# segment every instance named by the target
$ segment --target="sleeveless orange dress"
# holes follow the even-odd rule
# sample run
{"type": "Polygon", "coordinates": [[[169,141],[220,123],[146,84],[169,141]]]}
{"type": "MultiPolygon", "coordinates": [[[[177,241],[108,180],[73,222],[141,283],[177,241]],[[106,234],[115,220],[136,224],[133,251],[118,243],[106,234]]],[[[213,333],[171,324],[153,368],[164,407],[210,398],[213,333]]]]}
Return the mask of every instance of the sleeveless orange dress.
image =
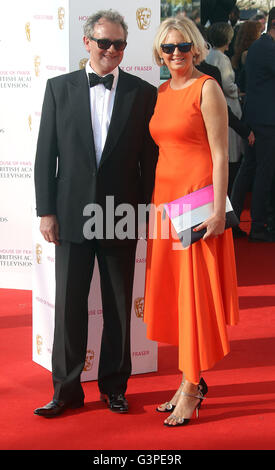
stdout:
{"type": "MultiPolygon", "coordinates": [[[[147,325],[147,335],[149,339],[179,346],[179,369],[184,372],[186,379],[197,384],[200,379],[200,372],[211,368],[229,352],[229,345],[226,325],[236,325],[239,319],[236,270],[232,230],[228,229],[217,237],[199,241],[184,249],[175,248],[175,233],[168,217],[163,221],[163,212],[159,209],[149,224],[151,234],[148,238],[145,289],[144,320],[147,325]],[[170,225],[171,235],[162,236],[164,223],[170,225]]],[[[202,87],[205,81],[213,78],[203,74],[185,89],[173,90],[170,86],[170,80],[160,86],[155,111],[150,123],[150,132],[159,148],[159,157],[156,170],[155,185],[152,202],[157,209],[167,202],[172,201],[212,183],[212,159],[206,131],[200,107],[202,87]]]]}

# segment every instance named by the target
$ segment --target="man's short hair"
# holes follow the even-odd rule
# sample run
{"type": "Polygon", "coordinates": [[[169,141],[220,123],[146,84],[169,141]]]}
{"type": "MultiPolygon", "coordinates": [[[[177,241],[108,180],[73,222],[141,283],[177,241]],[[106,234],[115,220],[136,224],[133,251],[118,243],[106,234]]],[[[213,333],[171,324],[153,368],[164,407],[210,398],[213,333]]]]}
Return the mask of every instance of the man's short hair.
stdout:
{"type": "Polygon", "coordinates": [[[89,38],[93,37],[94,29],[95,25],[99,22],[99,20],[103,18],[110,22],[115,23],[121,25],[124,31],[125,35],[125,39],[127,38],[128,34],[128,27],[124,20],[123,16],[118,13],[117,11],[111,9],[109,10],[101,10],[94,14],[88,17],[88,18],[83,28],[84,32],[84,35],[89,38]]]}
{"type": "Polygon", "coordinates": [[[210,42],[213,47],[219,48],[224,46],[232,41],[234,35],[234,31],[232,27],[229,23],[223,22],[217,22],[212,24],[209,28],[208,33],[208,37],[210,42]]]}

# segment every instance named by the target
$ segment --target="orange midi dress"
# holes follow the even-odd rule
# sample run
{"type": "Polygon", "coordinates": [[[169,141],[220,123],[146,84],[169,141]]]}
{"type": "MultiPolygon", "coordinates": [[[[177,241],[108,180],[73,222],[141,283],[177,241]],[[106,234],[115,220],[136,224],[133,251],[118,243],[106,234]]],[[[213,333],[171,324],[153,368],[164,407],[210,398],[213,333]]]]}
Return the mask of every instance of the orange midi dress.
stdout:
{"type": "MultiPolygon", "coordinates": [[[[229,344],[226,325],[237,325],[239,315],[238,308],[237,282],[232,229],[226,229],[222,235],[205,240],[200,240],[184,249],[174,248],[181,242],[175,243],[176,236],[168,216],[163,221],[163,211],[157,210],[149,225],[145,287],[144,320],[147,325],[147,335],[149,339],[179,346],[179,368],[190,382],[198,383],[200,379],[200,372],[211,368],[229,352],[229,344]],[[163,228],[164,223],[169,224],[171,232],[168,236],[163,228]]],[[[202,87],[205,81],[213,78],[203,74],[185,89],[175,90],[170,87],[170,80],[160,86],[155,110],[150,123],[150,132],[159,148],[159,152],[152,203],[153,207],[160,208],[163,204],[177,199],[212,183],[212,159],[206,131],[200,107],[202,87]]]]}

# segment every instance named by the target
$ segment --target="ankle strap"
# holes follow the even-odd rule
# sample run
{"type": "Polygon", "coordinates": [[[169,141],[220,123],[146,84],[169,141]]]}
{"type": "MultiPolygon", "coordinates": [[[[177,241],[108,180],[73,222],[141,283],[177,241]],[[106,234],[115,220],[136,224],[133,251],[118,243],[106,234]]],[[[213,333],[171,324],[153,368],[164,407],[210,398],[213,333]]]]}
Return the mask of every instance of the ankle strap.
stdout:
{"type": "Polygon", "coordinates": [[[198,395],[187,394],[187,393],[183,391],[179,392],[184,396],[196,398],[202,400],[206,398],[206,397],[203,396],[200,391],[199,391],[198,395]]]}

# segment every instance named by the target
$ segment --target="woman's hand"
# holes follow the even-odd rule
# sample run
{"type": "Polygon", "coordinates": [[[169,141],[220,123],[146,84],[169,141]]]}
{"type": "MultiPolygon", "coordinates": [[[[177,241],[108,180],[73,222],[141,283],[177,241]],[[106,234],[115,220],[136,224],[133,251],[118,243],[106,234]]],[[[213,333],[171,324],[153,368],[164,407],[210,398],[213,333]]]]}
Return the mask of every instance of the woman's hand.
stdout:
{"type": "Polygon", "coordinates": [[[198,226],[197,227],[193,229],[196,233],[197,232],[205,228],[206,228],[206,232],[203,237],[203,241],[211,237],[215,237],[223,233],[225,229],[225,217],[217,215],[213,215],[210,217],[198,226]]]}

